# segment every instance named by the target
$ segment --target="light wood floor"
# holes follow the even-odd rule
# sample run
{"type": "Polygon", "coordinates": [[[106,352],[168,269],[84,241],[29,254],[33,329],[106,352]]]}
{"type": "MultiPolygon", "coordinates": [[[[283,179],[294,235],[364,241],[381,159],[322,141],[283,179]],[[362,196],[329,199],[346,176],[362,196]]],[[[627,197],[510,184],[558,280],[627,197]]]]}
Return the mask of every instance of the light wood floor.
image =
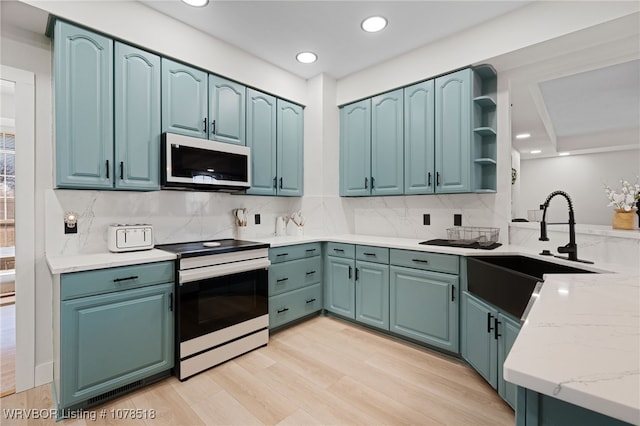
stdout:
{"type": "MultiPolygon", "coordinates": [[[[318,317],[273,335],[267,347],[259,349],[181,382],[172,377],[92,409],[98,419],[67,419],[57,424],[62,425],[106,424],[191,425],[201,424],[258,425],[353,425],[357,424],[378,425],[514,425],[514,413],[485,381],[462,362],[366,330],[342,321],[326,317],[318,317]],[[110,410],[135,409],[155,410],[156,418],[143,421],[115,421],[110,410]],[[100,419],[102,410],[106,413],[106,419],[100,419]]],[[[52,408],[50,385],[2,398],[2,425],[55,423],[51,421],[10,421],[5,416],[6,408],[52,408]]]]}
{"type": "Polygon", "coordinates": [[[3,300],[0,305],[0,366],[1,370],[0,375],[0,397],[15,393],[15,361],[16,351],[15,328],[15,297],[2,297],[3,300]],[[12,303],[5,303],[7,299],[13,299],[12,303]]]}

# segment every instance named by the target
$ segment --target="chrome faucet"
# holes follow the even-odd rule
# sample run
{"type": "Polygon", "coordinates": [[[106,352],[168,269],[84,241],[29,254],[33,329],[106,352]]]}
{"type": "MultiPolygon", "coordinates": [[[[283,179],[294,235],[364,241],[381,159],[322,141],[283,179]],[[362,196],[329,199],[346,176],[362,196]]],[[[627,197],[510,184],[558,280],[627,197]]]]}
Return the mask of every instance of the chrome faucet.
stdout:
{"type": "MultiPolygon", "coordinates": [[[[549,241],[547,234],[547,228],[546,217],[547,209],[552,198],[559,195],[563,196],[567,200],[569,211],[569,218],[567,223],[549,223],[554,225],[559,224],[569,224],[569,243],[563,246],[557,247],[558,253],[568,254],[568,260],[577,261],[587,263],[594,263],[592,262],[578,259],[577,246],[575,239],[575,221],[573,205],[570,197],[565,191],[555,191],[550,194],[542,205],[539,207],[544,210],[542,220],[540,224],[541,228],[540,241],[549,241]]],[[[542,254],[550,254],[546,249],[542,254]]]]}

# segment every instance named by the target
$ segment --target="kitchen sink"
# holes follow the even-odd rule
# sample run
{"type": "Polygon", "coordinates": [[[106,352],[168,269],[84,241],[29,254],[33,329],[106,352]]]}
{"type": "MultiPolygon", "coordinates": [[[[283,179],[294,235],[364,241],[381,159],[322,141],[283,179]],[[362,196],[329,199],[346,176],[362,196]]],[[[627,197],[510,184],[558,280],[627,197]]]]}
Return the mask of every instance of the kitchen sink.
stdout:
{"type": "Polygon", "coordinates": [[[544,274],[557,274],[594,273],[590,271],[570,266],[563,265],[523,256],[487,256],[467,257],[467,275],[468,291],[518,318],[522,316],[533,291],[537,283],[542,280],[544,274]]]}

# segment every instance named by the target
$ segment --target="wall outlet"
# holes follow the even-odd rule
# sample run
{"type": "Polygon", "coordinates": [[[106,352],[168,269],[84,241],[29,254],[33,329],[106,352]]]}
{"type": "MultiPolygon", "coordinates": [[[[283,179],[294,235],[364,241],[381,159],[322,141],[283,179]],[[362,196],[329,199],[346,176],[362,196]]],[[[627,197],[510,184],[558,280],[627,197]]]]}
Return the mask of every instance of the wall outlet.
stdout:
{"type": "Polygon", "coordinates": [[[254,217],[254,224],[259,225],[261,222],[261,218],[260,214],[255,214],[254,217]]]}
{"type": "Polygon", "coordinates": [[[462,226],[462,215],[460,214],[454,214],[454,226],[462,226]]]}
{"type": "Polygon", "coordinates": [[[423,214],[423,225],[430,225],[430,214],[423,214]]]}

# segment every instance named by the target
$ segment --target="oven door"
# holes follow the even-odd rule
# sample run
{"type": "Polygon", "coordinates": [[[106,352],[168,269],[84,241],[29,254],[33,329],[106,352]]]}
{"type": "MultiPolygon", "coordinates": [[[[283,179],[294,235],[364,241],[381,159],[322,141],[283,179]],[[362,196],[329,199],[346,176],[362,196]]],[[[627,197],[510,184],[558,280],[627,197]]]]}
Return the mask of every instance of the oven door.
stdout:
{"type": "Polygon", "coordinates": [[[246,321],[268,314],[268,269],[254,269],[254,270],[239,272],[231,274],[205,278],[201,277],[192,281],[183,281],[185,273],[180,272],[181,280],[178,291],[179,299],[179,306],[178,331],[180,343],[203,336],[246,321]]]}

